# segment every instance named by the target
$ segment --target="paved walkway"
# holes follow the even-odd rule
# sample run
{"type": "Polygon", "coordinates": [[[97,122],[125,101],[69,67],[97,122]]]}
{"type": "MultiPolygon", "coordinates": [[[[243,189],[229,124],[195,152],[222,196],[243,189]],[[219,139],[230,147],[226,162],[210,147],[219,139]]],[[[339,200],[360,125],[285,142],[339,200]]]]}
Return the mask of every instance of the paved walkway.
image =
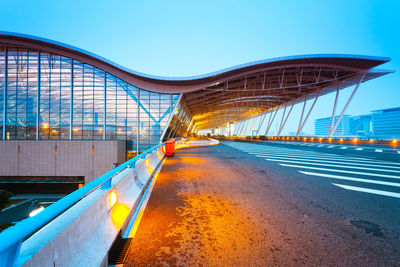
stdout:
{"type": "Polygon", "coordinates": [[[316,213],[299,201],[299,195],[304,186],[298,186],[294,180],[283,179],[280,173],[271,169],[260,160],[222,144],[217,146],[185,149],[177,152],[173,158],[167,159],[160,173],[133,241],[126,262],[126,266],[263,266],[271,265],[288,266],[313,266],[369,264],[385,264],[384,248],[364,244],[376,242],[380,238],[365,233],[344,222],[331,220],[331,215],[319,208],[316,213]],[[296,187],[301,191],[296,193],[296,187]]]}

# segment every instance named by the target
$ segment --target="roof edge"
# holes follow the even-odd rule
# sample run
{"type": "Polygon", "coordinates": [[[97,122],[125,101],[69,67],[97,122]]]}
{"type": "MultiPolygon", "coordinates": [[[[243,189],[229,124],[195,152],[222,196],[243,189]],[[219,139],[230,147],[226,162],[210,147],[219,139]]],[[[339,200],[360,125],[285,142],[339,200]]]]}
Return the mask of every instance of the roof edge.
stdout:
{"type": "MultiPolygon", "coordinates": [[[[103,57],[91,52],[65,43],[41,37],[25,34],[16,33],[14,32],[0,31],[0,35],[16,37],[34,40],[58,46],[62,48],[66,48],[92,57],[122,70],[131,74],[145,78],[163,81],[186,81],[202,79],[222,74],[227,72],[261,64],[300,59],[323,58],[347,58],[380,61],[384,62],[380,64],[383,64],[390,61],[391,57],[370,56],[350,54],[307,54],[272,58],[254,61],[233,66],[221,69],[216,71],[198,75],[177,77],[161,76],[144,73],[130,69],[103,57]]],[[[377,69],[373,70],[377,72],[377,69]]]]}

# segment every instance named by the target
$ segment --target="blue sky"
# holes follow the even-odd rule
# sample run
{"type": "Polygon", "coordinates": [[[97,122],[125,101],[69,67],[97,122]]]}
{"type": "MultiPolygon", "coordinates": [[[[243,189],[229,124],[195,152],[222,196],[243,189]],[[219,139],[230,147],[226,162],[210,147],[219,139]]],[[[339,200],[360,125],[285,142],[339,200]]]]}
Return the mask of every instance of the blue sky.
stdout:
{"type": "MultiPolygon", "coordinates": [[[[247,62],[281,56],[322,53],[341,53],[391,57],[392,61],[380,68],[395,70],[395,73],[366,83],[361,85],[347,112],[353,115],[368,113],[372,110],[400,106],[400,34],[400,20],[398,14],[400,10],[400,1],[217,1],[70,1],[8,1],[0,0],[0,30],[34,35],[59,41],[90,51],[136,71],[163,76],[188,76],[206,73],[247,62]]],[[[305,132],[313,133],[313,119],[330,116],[334,95],[328,95],[319,100],[305,128],[305,132]]],[[[289,132],[296,129],[301,108],[295,107],[284,131],[289,132]]],[[[345,89],[341,95],[339,110],[351,93],[351,89],[345,89]]]]}

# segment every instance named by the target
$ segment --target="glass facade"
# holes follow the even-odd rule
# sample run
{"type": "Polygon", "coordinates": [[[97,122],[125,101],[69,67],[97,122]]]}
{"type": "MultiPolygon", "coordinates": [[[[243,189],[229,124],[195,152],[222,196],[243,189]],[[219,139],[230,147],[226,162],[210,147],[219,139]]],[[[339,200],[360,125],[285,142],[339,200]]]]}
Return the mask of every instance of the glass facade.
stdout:
{"type": "Polygon", "coordinates": [[[193,131],[195,126],[193,123],[192,117],[189,110],[188,109],[185,101],[180,101],[175,112],[175,113],[172,118],[171,122],[166,131],[165,138],[167,140],[171,138],[173,138],[183,136],[189,132],[193,131]]]}
{"type": "MultiPolygon", "coordinates": [[[[324,137],[329,135],[329,133],[331,122],[331,117],[326,117],[324,118],[316,119],[314,123],[315,135],[318,136],[324,137]]],[[[347,115],[344,115],[338,125],[334,133],[333,132],[333,136],[347,136],[354,135],[352,134],[350,125],[351,123],[351,117],[347,115]]],[[[339,117],[340,116],[335,116],[334,119],[334,124],[336,123],[339,117]]]]}
{"type": "Polygon", "coordinates": [[[171,115],[172,107],[178,99],[179,94],[162,94],[145,91],[95,67],[70,58],[45,52],[13,47],[0,47],[0,139],[11,140],[127,140],[127,150],[136,151],[139,140],[139,151],[145,150],[159,143],[162,135],[171,115]]]}
{"type": "Polygon", "coordinates": [[[379,137],[400,138],[400,107],[392,108],[380,110],[377,110],[372,113],[372,120],[373,132],[375,136],[379,137]]]}

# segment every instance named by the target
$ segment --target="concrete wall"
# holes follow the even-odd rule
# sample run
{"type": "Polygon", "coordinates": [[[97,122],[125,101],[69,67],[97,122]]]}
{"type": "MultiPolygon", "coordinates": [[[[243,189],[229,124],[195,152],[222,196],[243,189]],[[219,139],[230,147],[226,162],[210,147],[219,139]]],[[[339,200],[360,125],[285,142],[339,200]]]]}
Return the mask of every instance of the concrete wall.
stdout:
{"type": "Polygon", "coordinates": [[[18,257],[17,266],[23,265],[27,267],[46,266],[50,267],[57,266],[107,266],[108,253],[112,245],[119,235],[126,227],[155,171],[164,158],[163,149],[158,149],[151,154],[147,155],[148,165],[144,159],[137,161],[135,168],[127,168],[112,178],[111,188],[100,188],[94,191],[52,221],[42,229],[22,243],[21,249],[18,257]],[[110,207],[109,199],[110,193],[114,190],[119,198],[116,206],[110,207]]]}
{"type": "Polygon", "coordinates": [[[32,141],[0,141],[0,176],[85,176],[85,183],[89,182],[115,167],[114,163],[121,163],[126,161],[126,149],[125,141],[54,141],[50,140],[32,141]]]}

